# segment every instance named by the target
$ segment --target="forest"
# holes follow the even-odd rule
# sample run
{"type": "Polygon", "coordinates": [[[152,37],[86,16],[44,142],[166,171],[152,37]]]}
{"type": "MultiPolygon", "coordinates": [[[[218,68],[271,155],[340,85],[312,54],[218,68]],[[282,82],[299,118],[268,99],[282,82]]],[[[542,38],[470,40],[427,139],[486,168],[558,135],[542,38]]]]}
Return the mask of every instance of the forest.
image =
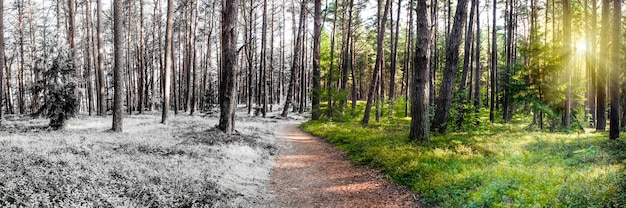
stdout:
{"type": "Polygon", "coordinates": [[[0,206],[175,207],[519,207],[622,207],[626,205],[626,145],[621,134],[626,131],[625,37],[621,0],[177,0],[0,0],[0,117],[0,206]],[[359,175],[346,184],[332,180],[333,175],[359,175]],[[378,195],[397,197],[379,201],[378,195]]]}

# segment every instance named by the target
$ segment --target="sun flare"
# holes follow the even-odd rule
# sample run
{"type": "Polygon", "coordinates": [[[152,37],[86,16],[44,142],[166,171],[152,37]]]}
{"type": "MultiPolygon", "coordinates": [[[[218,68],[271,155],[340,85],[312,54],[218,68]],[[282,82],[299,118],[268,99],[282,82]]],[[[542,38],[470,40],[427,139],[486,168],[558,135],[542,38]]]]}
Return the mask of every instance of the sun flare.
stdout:
{"type": "Polygon", "coordinates": [[[575,44],[576,50],[576,52],[579,53],[585,53],[587,50],[587,44],[585,40],[586,39],[580,39],[576,41],[576,46],[575,44]]]}

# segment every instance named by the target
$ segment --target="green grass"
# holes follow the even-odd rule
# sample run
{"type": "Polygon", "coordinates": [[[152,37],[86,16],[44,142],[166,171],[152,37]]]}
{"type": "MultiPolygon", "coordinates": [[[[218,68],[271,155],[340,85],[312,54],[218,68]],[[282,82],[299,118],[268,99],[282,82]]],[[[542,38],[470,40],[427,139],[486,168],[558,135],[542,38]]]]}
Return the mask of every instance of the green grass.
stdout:
{"type": "Polygon", "coordinates": [[[369,127],[362,127],[360,123],[361,115],[354,119],[341,122],[319,121],[309,121],[301,127],[306,131],[325,139],[347,153],[354,162],[385,171],[386,176],[401,184],[409,186],[422,197],[424,203],[431,206],[446,207],[603,207],[610,206],[621,207],[626,206],[626,183],[624,165],[626,161],[626,144],[624,140],[610,141],[606,133],[595,133],[588,129],[585,133],[575,134],[536,132],[524,130],[529,121],[522,118],[517,118],[509,124],[491,124],[482,117],[482,125],[468,132],[433,135],[430,143],[422,143],[408,140],[410,118],[384,118],[381,123],[371,122],[369,127]]]}

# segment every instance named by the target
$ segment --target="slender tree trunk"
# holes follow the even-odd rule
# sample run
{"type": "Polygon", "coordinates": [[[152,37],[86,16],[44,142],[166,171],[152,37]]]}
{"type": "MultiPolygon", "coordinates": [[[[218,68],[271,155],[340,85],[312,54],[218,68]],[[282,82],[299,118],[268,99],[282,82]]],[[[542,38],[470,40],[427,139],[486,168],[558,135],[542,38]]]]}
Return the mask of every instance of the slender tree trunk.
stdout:
{"type": "Polygon", "coordinates": [[[334,5],[335,3],[335,9],[333,19],[333,26],[331,34],[331,39],[330,64],[328,78],[327,83],[326,81],[326,86],[328,94],[328,118],[332,119],[333,115],[333,98],[332,87],[334,71],[334,66],[335,46],[336,26],[337,22],[338,8],[338,2],[339,1],[335,0],[334,5]]]}
{"type": "Polygon", "coordinates": [[[320,89],[321,91],[320,82],[320,75],[321,77],[320,68],[320,47],[322,23],[321,16],[321,0],[314,0],[314,28],[313,39],[314,43],[313,48],[313,86],[312,97],[311,95],[312,103],[312,120],[319,120],[321,112],[320,107],[320,89]]]}
{"type": "MultiPolygon", "coordinates": [[[[412,42],[413,42],[412,38],[413,34],[413,19],[414,17],[413,12],[414,10],[412,6],[412,2],[413,1],[409,2],[408,14],[407,35],[405,49],[404,64],[402,88],[405,96],[405,104],[404,117],[408,117],[409,105],[409,87],[410,89],[409,79],[411,75],[409,72],[412,68],[412,51],[411,47],[413,47],[412,42]]],[[[436,8],[431,8],[430,12],[431,18],[433,12],[436,8]]],[[[429,71],[430,69],[430,65],[433,60],[429,60],[429,71]]],[[[430,79],[429,82],[429,89],[431,89],[430,86],[430,79]]],[[[436,21],[434,18],[430,21],[436,21]]],[[[430,48],[429,51],[433,51],[430,48]]],[[[436,44],[434,47],[436,48],[436,44]]],[[[429,96],[430,98],[430,91],[429,96]]],[[[436,5],[436,0],[435,3],[436,5]]]]}
{"type": "Polygon", "coordinates": [[[292,65],[291,76],[286,99],[282,114],[283,117],[287,117],[290,105],[294,99],[295,90],[296,86],[296,82],[298,78],[298,72],[301,66],[300,67],[301,56],[302,38],[304,31],[304,24],[306,13],[306,4],[303,2],[300,9],[299,26],[297,30],[296,44],[295,45],[292,65]]]}
{"type": "Polygon", "coordinates": [[[598,62],[596,59],[598,53],[597,52],[597,8],[598,2],[592,1],[593,5],[591,11],[591,22],[592,22],[590,30],[590,43],[588,44],[590,48],[589,59],[590,60],[589,64],[591,68],[591,85],[590,94],[592,94],[591,103],[593,104],[590,106],[592,113],[592,118],[594,126],[597,126],[597,94],[598,70],[598,62]]]}
{"type": "Polygon", "coordinates": [[[162,77],[163,81],[163,85],[164,89],[162,90],[163,94],[162,117],[162,121],[161,121],[164,125],[168,125],[168,117],[170,106],[170,98],[171,86],[172,70],[174,62],[173,57],[173,8],[174,10],[173,0],[167,0],[167,13],[166,28],[165,51],[165,67],[164,72],[162,77]]]}
{"type": "Polygon", "coordinates": [[[472,0],[472,6],[470,9],[470,13],[469,22],[466,26],[466,30],[464,48],[464,56],[462,68],[462,72],[460,86],[460,93],[466,93],[465,91],[468,85],[468,76],[471,69],[470,65],[472,57],[472,49],[474,41],[473,42],[474,22],[474,17],[477,5],[476,1],[472,0]]]}
{"type": "Polygon", "coordinates": [[[379,71],[382,71],[383,55],[384,40],[385,32],[385,26],[387,21],[387,17],[389,12],[389,8],[392,0],[386,0],[383,8],[383,0],[379,0],[378,25],[377,50],[375,66],[373,70],[372,81],[369,88],[367,101],[363,119],[362,120],[362,125],[368,125],[370,117],[371,109],[374,98],[376,96],[375,91],[379,85],[379,71]],[[382,9],[384,11],[381,13],[382,9]]]}
{"type": "Polygon", "coordinates": [[[268,19],[267,10],[267,0],[264,0],[263,3],[262,32],[261,42],[260,69],[260,82],[259,80],[261,95],[261,113],[263,118],[266,118],[268,99],[267,94],[267,28],[267,23],[268,19]]]}
{"type": "Polygon", "coordinates": [[[457,10],[455,15],[455,19],[450,36],[446,44],[446,61],[443,79],[440,88],[440,93],[437,100],[437,104],[432,126],[433,129],[441,133],[445,133],[450,112],[453,96],[453,88],[457,72],[457,65],[459,58],[459,49],[462,39],[462,35],[467,13],[467,0],[459,0],[457,6],[457,10]]]}
{"type": "MultiPolygon", "coordinates": [[[[350,52],[350,45],[353,40],[352,35],[352,29],[354,0],[349,0],[348,11],[348,15],[346,33],[343,35],[346,36],[344,46],[343,58],[342,69],[341,91],[347,92],[348,88],[349,67],[350,67],[351,59],[352,56],[350,52]]],[[[341,102],[341,107],[342,113],[345,113],[345,109],[347,104],[348,96],[344,97],[341,102]]]]}
{"type": "MultiPolygon", "coordinates": [[[[4,21],[0,21],[0,123],[1,125],[3,120],[2,102],[3,104],[5,99],[4,96],[3,83],[5,60],[5,50],[4,25],[4,21]]],[[[0,0],[0,20],[4,20],[4,0],[0,0]]]]}
{"type": "Polygon", "coordinates": [[[24,25],[23,21],[24,11],[24,0],[19,0],[17,3],[18,17],[19,49],[20,58],[18,79],[19,83],[19,97],[18,95],[19,100],[18,104],[19,114],[25,114],[25,108],[26,104],[25,91],[26,91],[25,84],[25,53],[24,44],[25,46],[24,37],[24,25]]]}
{"type": "Polygon", "coordinates": [[[506,50],[506,71],[504,75],[504,94],[503,101],[502,105],[503,117],[504,122],[508,122],[511,117],[511,113],[510,104],[511,100],[510,96],[511,92],[510,87],[510,82],[512,63],[512,51],[513,47],[512,43],[513,39],[513,0],[507,0],[507,16],[506,20],[507,24],[506,43],[505,42],[506,50]]]}
{"type": "Polygon", "coordinates": [[[122,10],[123,9],[122,0],[114,0],[113,4],[114,10],[114,53],[114,95],[113,118],[112,130],[115,132],[122,132],[123,120],[123,110],[122,112],[123,104],[123,94],[122,96],[123,88],[123,80],[122,73],[123,67],[122,34],[123,30],[122,15],[123,15],[122,10]]]}
{"type": "Polygon", "coordinates": [[[146,95],[145,90],[146,92],[147,75],[144,68],[146,59],[144,52],[145,43],[144,36],[145,31],[144,30],[144,17],[143,0],[139,0],[139,19],[140,23],[139,24],[139,42],[137,46],[137,59],[138,65],[137,63],[138,76],[137,80],[138,84],[137,83],[138,90],[137,109],[138,107],[139,114],[143,114],[143,111],[145,103],[146,95]]]}
{"type": "MultiPolygon", "coordinates": [[[[597,84],[596,88],[597,100],[596,110],[597,116],[597,120],[596,131],[605,131],[606,127],[606,81],[608,69],[608,62],[598,61],[597,84]]],[[[601,25],[600,47],[599,48],[604,50],[600,50],[600,57],[608,57],[609,53],[608,53],[610,33],[609,17],[610,13],[610,0],[603,0],[601,12],[602,16],[601,25]]]]}
{"type": "Polygon", "coordinates": [[[489,115],[491,123],[495,123],[495,108],[497,85],[497,72],[498,62],[497,57],[498,59],[497,44],[497,33],[496,20],[497,18],[496,13],[497,1],[493,0],[493,6],[492,10],[493,14],[492,25],[492,39],[491,60],[491,64],[490,83],[491,87],[490,94],[490,113],[489,115]]]}
{"type": "Polygon", "coordinates": [[[480,83],[482,75],[481,66],[481,40],[480,17],[480,9],[478,9],[480,4],[479,0],[475,0],[475,4],[477,5],[476,10],[476,29],[475,60],[475,64],[474,87],[473,104],[477,113],[480,108],[480,87],[481,89],[480,83]]]}
{"type": "Polygon", "coordinates": [[[222,61],[221,74],[220,78],[221,80],[219,88],[220,118],[218,128],[219,129],[230,135],[234,132],[235,107],[236,103],[235,85],[237,74],[237,32],[238,10],[239,0],[222,0],[222,36],[221,34],[222,61]]]}
{"type": "Polygon", "coordinates": [[[620,61],[621,55],[620,55],[622,27],[621,22],[622,13],[621,12],[621,0],[613,0],[613,16],[612,27],[613,29],[611,39],[612,39],[610,61],[611,62],[610,81],[609,86],[610,92],[610,139],[618,139],[620,136],[620,123],[619,117],[620,83],[621,65],[620,61]]]}
{"type": "MultiPolygon", "coordinates": [[[[70,58],[75,69],[75,77],[80,80],[81,74],[80,66],[78,68],[77,50],[75,38],[75,0],[67,0],[68,8],[67,19],[68,17],[68,26],[67,30],[68,36],[67,35],[70,53],[70,58]]],[[[82,95],[79,90],[82,86],[81,85],[82,81],[78,81],[78,84],[76,88],[75,93],[79,101],[79,106],[82,102],[82,95]]]]}
{"type": "Polygon", "coordinates": [[[412,93],[411,102],[411,116],[412,118],[409,138],[413,140],[428,141],[430,140],[430,130],[429,123],[430,119],[429,112],[430,71],[428,66],[430,62],[429,60],[430,28],[430,24],[428,10],[429,6],[427,0],[417,0],[417,32],[418,30],[417,41],[415,51],[415,55],[413,59],[414,66],[412,71],[411,88],[412,93]]]}
{"type": "Polygon", "coordinates": [[[97,33],[98,59],[99,83],[100,83],[98,91],[99,93],[99,102],[100,100],[99,109],[99,114],[102,116],[106,115],[107,109],[107,101],[105,93],[106,93],[106,77],[107,77],[105,69],[104,53],[103,38],[103,25],[102,27],[103,12],[101,0],[96,0],[97,8],[97,33]]]}
{"type": "Polygon", "coordinates": [[[86,54],[87,52],[86,61],[86,66],[85,68],[86,72],[85,79],[83,79],[87,82],[88,98],[88,112],[89,116],[92,116],[94,109],[93,90],[92,77],[91,73],[93,64],[92,65],[93,56],[91,48],[92,39],[91,38],[92,31],[91,22],[92,22],[91,17],[91,1],[86,1],[85,9],[86,15],[85,13],[86,19],[85,18],[87,31],[86,40],[86,54]]]}

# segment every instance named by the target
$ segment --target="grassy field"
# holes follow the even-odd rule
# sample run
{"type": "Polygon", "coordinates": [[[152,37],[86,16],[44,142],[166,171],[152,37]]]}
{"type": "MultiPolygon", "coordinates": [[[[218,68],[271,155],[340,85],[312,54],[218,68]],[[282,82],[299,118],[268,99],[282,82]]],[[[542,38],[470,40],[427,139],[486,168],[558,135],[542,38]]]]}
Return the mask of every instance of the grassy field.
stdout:
{"type": "Polygon", "coordinates": [[[626,161],[626,144],[624,140],[610,141],[606,133],[597,133],[587,128],[585,133],[550,133],[524,130],[530,121],[518,117],[509,124],[491,124],[482,117],[482,125],[470,131],[443,135],[433,135],[430,143],[422,143],[408,140],[410,118],[383,118],[382,122],[378,123],[372,121],[370,126],[362,127],[360,123],[361,116],[341,122],[321,121],[311,121],[304,124],[302,128],[306,131],[325,139],[347,153],[356,163],[370,166],[384,171],[387,176],[397,182],[408,186],[421,196],[424,203],[431,206],[444,207],[605,207],[609,206],[620,207],[626,206],[626,172],[624,168],[626,161]]]}
{"type": "Polygon", "coordinates": [[[113,133],[107,131],[111,124],[110,118],[86,117],[70,120],[68,129],[61,131],[49,131],[42,128],[47,124],[48,120],[14,117],[9,117],[3,123],[0,133],[0,207],[209,207],[254,206],[263,200],[264,188],[267,182],[275,151],[271,129],[264,126],[262,122],[239,122],[237,129],[246,134],[254,133],[258,136],[228,136],[210,129],[217,123],[216,119],[181,115],[171,118],[171,126],[159,125],[160,115],[125,116],[124,123],[125,133],[113,133]]]}

